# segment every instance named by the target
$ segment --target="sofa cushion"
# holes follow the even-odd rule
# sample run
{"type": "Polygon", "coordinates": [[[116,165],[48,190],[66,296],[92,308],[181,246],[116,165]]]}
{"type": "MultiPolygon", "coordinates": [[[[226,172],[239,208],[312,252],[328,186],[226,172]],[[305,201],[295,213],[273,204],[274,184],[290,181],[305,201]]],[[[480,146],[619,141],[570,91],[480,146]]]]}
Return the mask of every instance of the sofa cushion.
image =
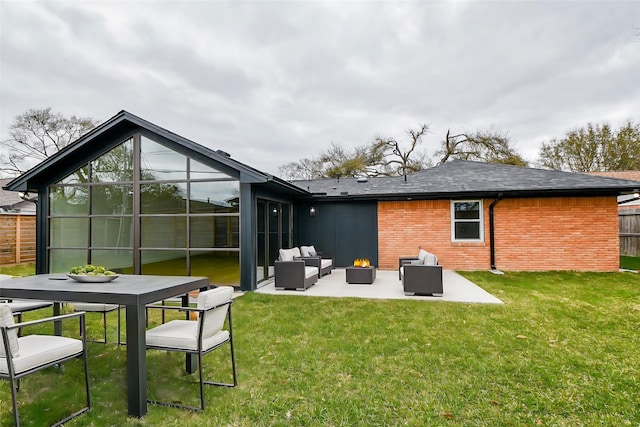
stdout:
{"type": "Polygon", "coordinates": [[[318,271],[317,267],[309,267],[305,266],[305,278],[310,278],[318,275],[318,271]]]}
{"type": "Polygon", "coordinates": [[[321,269],[324,269],[328,267],[332,267],[332,259],[321,259],[321,269]]]}
{"type": "Polygon", "coordinates": [[[427,253],[427,256],[424,263],[426,265],[432,265],[430,266],[438,265],[438,261],[437,256],[431,253],[427,253]]]}
{"type": "Polygon", "coordinates": [[[291,250],[293,251],[294,257],[302,257],[300,249],[297,247],[293,247],[291,250]]]}
{"type": "Polygon", "coordinates": [[[420,248],[418,256],[418,260],[421,261],[421,262],[423,265],[428,254],[428,252],[420,248]]]}

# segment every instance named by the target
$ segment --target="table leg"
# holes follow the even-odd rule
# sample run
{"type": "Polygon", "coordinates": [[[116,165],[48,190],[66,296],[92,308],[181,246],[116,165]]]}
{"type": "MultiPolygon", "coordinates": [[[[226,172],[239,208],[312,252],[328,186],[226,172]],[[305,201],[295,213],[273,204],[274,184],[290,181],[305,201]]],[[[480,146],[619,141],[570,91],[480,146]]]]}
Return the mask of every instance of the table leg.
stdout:
{"type": "Polygon", "coordinates": [[[147,390],[146,367],[146,332],[145,327],[146,319],[144,306],[132,305],[126,305],[126,324],[127,354],[127,377],[128,411],[130,416],[141,417],[147,413],[147,390]]]}
{"type": "MultiPolygon", "coordinates": [[[[57,337],[62,335],[62,321],[58,320],[54,322],[54,333],[57,337]]],[[[53,307],[53,316],[57,316],[60,315],[61,311],[61,304],[63,303],[58,302],[54,302],[53,307]]]]}
{"type": "MultiPolygon", "coordinates": [[[[194,374],[197,370],[197,358],[192,356],[191,354],[187,353],[185,356],[185,368],[186,372],[190,374],[194,374]]],[[[185,294],[182,298],[182,307],[189,307],[189,295],[185,294]]],[[[190,320],[190,314],[188,311],[186,314],[186,320],[190,320]]]]}

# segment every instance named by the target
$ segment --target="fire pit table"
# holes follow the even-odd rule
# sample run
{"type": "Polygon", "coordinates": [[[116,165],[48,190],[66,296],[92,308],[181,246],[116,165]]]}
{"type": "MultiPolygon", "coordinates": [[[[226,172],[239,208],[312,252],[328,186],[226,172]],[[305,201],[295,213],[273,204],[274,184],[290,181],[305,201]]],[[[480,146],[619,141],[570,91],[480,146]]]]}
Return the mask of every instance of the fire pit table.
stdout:
{"type": "Polygon", "coordinates": [[[345,268],[346,272],[346,282],[350,284],[372,284],[376,277],[376,268],[372,266],[366,267],[362,267],[350,266],[345,268]]]}

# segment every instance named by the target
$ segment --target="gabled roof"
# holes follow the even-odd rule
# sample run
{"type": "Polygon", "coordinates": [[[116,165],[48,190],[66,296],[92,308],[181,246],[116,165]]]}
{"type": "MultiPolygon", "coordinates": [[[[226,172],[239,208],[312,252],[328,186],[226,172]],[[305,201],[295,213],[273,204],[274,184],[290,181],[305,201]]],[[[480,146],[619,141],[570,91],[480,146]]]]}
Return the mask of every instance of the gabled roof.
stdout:
{"type": "Polygon", "coordinates": [[[304,191],[286,181],[248,166],[231,158],[228,154],[221,151],[215,151],[176,134],[143,119],[126,111],[122,110],[110,119],[98,126],[69,145],[17,178],[6,184],[7,190],[18,191],[34,190],[36,185],[51,183],[51,176],[59,172],[62,167],[83,162],[105,151],[107,144],[112,144],[125,136],[142,129],[157,135],[177,145],[188,152],[197,154],[202,158],[211,159],[239,173],[242,182],[261,183],[272,183],[281,191],[304,195],[304,191]]]}
{"type": "Polygon", "coordinates": [[[317,198],[408,199],[428,199],[474,197],[496,197],[500,192],[505,197],[537,197],[601,195],[616,195],[638,191],[640,184],[633,181],[574,173],[470,161],[455,160],[402,177],[374,177],[360,180],[353,178],[328,179],[293,182],[298,186],[312,193],[317,198]]]}

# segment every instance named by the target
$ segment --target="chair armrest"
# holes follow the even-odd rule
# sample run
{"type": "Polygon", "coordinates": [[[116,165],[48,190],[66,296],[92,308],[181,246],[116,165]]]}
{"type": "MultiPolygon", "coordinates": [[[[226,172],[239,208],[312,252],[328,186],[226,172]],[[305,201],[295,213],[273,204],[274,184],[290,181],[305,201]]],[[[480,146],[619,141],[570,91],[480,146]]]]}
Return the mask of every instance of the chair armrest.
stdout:
{"type": "Polygon", "coordinates": [[[408,264],[412,261],[418,260],[419,258],[415,256],[411,256],[413,257],[400,257],[398,263],[398,268],[399,280],[403,279],[402,278],[401,272],[400,270],[403,266],[408,264]]]}
{"type": "Polygon", "coordinates": [[[50,322],[58,321],[71,318],[78,317],[85,317],[85,311],[81,311],[79,312],[73,313],[56,316],[24,322],[14,324],[14,325],[6,327],[8,329],[15,329],[27,326],[35,325],[50,322]]]}
{"type": "Polygon", "coordinates": [[[233,301],[232,299],[221,304],[204,309],[194,307],[176,306],[152,305],[145,306],[148,308],[151,309],[159,309],[179,311],[190,312],[204,312],[222,306],[231,304],[233,301]]]}

